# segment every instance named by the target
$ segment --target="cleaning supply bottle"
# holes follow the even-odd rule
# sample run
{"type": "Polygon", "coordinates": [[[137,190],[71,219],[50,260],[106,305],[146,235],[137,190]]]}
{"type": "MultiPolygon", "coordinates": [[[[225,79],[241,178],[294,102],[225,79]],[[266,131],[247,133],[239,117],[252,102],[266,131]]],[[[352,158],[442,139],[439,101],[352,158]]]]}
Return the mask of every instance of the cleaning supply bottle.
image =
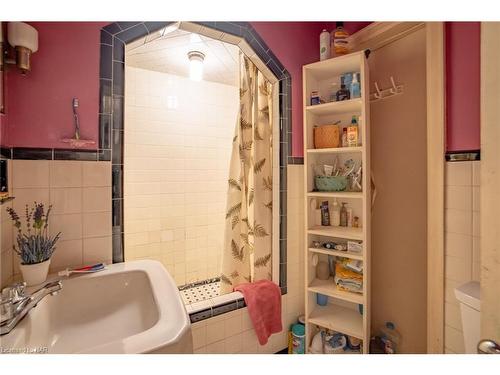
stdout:
{"type": "Polygon", "coordinates": [[[332,226],[340,226],[340,208],[336,198],[335,197],[332,206],[331,220],[332,226]]]}
{"type": "Polygon", "coordinates": [[[330,58],[331,56],[331,37],[329,32],[325,29],[324,28],[320,35],[320,61],[322,61],[330,58]]]}
{"type": "Polygon", "coordinates": [[[340,226],[345,227],[347,227],[347,213],[346,202],[342,202],[342,206],[340,210],[340,226]]]}
{"type": "Polygon", "coordinates": [[[396,353],[397,348],[401,345],[401,335],[396,329],[394,323],[389,321],[385,323],[385,324],[380,330],[380,337],[384,345],[384,350],[386,354],[392,354],[396,353]]]}
{"type": "Polygon", "coordinates": [[[333,45],[333,49],[335,53],[335,56],[339,56],[347,54],[350,52],[349,46],[349,42],[348,40],[349,34],[344,28],[344,22],[336,22],[336,28],[333,32],[333,38],[332,36],[333,45]]]}
{"type": "Polygon", "coordinates": [[[354,73],[350,87],[350,94],[351,98],[358,98],[361,96],[359,79],[358,78],[358,74],[360,73],[354,73]]]}
{"type": "Polygon", "coordinates": [[[359,136],[359,129],[356,116],[354,114],[352,117],[350,126],[347,129],[347,147],[354,147],[358,146],[359,136]]]}

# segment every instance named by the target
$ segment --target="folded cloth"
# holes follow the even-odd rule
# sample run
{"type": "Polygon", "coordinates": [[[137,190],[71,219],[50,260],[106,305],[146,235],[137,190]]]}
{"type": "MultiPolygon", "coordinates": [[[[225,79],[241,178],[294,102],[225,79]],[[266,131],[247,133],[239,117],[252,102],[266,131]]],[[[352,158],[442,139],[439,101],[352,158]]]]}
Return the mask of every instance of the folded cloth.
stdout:
{"type": "Polygon", "coordinates": [[[352,271],[351,269],[345,268],[341,262],[336,263],[334,280],[337,287],[340,290],[348,291],[358,293],[362,293],[363,281],[363,275],[357,272],[352,271]]]}
{"type": "Polygon", "coordinates": [[[281,292],[279,287],[271,281],[267,280],[262,280],[252,283],[246,283],[237,285],[233,290],[239,291],[243,294],[245,302],[248,308],[248,312],[260,345],[265,345],[271,334],[282,331],[281,312],[281,292]]]}

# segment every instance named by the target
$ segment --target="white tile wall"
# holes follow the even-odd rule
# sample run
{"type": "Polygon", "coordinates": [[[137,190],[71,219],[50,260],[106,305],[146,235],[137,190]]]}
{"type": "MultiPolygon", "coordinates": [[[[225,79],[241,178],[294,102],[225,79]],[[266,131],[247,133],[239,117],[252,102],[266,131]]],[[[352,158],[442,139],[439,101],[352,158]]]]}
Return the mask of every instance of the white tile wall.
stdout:
{"type": "Polygon", "coordinates": [[[304,298],[304,241],[303,230],[304,226],[303,203],[303,165],[288,165],[287,232],[288,236],[287,245],[287,294],[282,296],[282,317],[283,331],[271,336],[267,344],[263,346],[259,344],[251,323],[247,308],[241,309],[199,322],[192,324],[194,353],[244,353],[249,354],[268,353],[274,353],[287,347],[287,333],[291,324],[296,322],[298,316],[304,314],[305,309],[304,298]]]}
{"type": "Polygon", "coordinates": [[[479,226],[479,200],[480,188],[479,183],[480,161],[446,162],[445,195],[445,353],[464,353],[464,345],[462,327],[459,304],[454,295],[454,288],[470,280],[480,280],[480,264],[479,257],[480,249],[479,226]]]}
{"type": "Polygon", "coordinates": [[[152,258],[161,261],[179,285],[218,276],[220,272],[224,227],[228,171],[239,97],[237,87],[204,81],[195,82],[183,77],[126,66],[125,123],[125,169],[124,184],[125,206],[125,259],[152,258]]]}
{"type": "MultiPolygon", "coordinates": [[[[62,233],[51,261],[50,273],[69,267],[73,267],[92,262],[112,262],[111,228],[111,162],[58,161],[38,160],[9,160],[10,174],[11,192],[15,198],[10,204],[22,218],[26,204],[32,205],[36,201],[54,205],[49,224],[50,234],[62,233]]],[[[6,205],[1,206],[2,237],[2,287],[13,278],[20,278],[18,255],[13,256],[11,248],[14,235],[14,231],[5,211],[6,205]]]]}

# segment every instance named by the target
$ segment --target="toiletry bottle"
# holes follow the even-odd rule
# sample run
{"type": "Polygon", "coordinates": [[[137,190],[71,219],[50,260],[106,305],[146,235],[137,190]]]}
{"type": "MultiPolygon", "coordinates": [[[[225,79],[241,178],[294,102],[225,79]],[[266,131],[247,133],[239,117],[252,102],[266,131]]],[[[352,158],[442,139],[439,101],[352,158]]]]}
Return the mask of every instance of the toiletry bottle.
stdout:
{"type": "Polygon", "coordinates": [[[350,85],[350,97],[353,98],[359,98],[361,95],[360,88],[360,84],[358,78],[358,74],[360,73],[354,73],[353,76],[352,81],[350,85]]]}
{"type": "Polygon", "coordinates": [[[343,128],[342,133],[342,141],[341,143],[342,147],[347,147],[347,128],[343,128]]]}
{"type": "Polygon", "coordinates": [[[334,198],[332,210],[332,215],[331,213],[332,218],[331,223],[332,221],[332,226],[340,226],[340,208],[336,198],[334,198]]]}
{"type": "Polygon", "coordinates": [[[344,77],[341,77],[341,88],[337,91],[336,96],[336,101],[350,100],[350,92],[346,87],[344,81],[344,77]]]}
{"type": "Polygon", "coordinates": [[[330,224],[330,219],[329,212],[328,201],[324,201],[321,205],[321,212],[322,216],[321,225],[324,226],[329,226],[330,224]]]}
{"type": "Polygon", "coordinates": [[[354,147],[358,146],[358,136],[359,130],[357,121],[356,116],[352,116],[351,124],[347,129],[347,147],[354,147]]]}
{"type": "Polygon", "coordinates": [[[333,45],[335,56],[339,56],[344,55],[349,53],[349,44],[348,40],[349,34],[344,28],[344,22],[336,22],[336,28],[333,33],[333,45]]]}
{"type": "Polygon", "coordinates": [[[324,28],[320,35],[320,61],[322,61],[330,58],[331,56],[330,48],[331,40],[330,33],[326,30],[324,28]]]}
{"type": "Polygon", "coordinates": [[[347,213],[346,202],[342,202],[342,206],[340,210],[340,226],[345,227],[347,227],[347,213]]]}
{"type": "Polygon", "coordinates": [[[348,227],[352,227],[353,217],[353,212],[351,207],[349,207],[346,209],[347,215],[347,225],[348,227]]]}

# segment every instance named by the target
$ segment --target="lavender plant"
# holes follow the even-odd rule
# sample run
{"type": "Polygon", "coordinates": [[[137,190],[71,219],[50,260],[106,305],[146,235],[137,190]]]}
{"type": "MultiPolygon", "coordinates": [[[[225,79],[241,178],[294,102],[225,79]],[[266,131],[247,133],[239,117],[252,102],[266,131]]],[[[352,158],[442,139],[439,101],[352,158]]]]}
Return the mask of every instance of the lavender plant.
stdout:
{"type": "Polygon", "coordinates": [[[20,217],[13,208],[9,207],[7,211],[14,224],[17,229],[17,237],[16,235],[17,247],[13,245],[14,250],[20,258],[23,265],[40,263],[49,260],[56,248],[55,245],[61,235],[60,231],[57,235],[51,237],[48,232],[49,217],[52,207],[50,204],[46,212],[43,203],[34,202],[34,207],[30,207],[26,204],[25,215],[26,221],[24,234],[20,217]]]}

